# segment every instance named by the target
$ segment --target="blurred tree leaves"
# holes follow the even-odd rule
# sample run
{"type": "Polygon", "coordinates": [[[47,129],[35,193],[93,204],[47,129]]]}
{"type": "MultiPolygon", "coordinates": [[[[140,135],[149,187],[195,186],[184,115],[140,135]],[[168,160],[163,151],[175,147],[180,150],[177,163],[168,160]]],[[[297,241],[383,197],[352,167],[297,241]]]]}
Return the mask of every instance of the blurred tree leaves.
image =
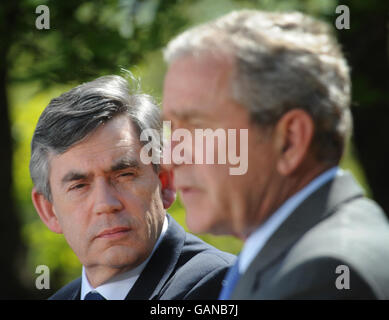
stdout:
{"type": "Polygon", "coordinates": [[[125,66],[137,64],[142,58],[144,53],[161,47],[175,33],[186,25],[187,19],[181,15],[178,3],[183,1],[173,0],[159,1],[155,0],[139,1],[132,0],[86,1],[71,0],[63,1],[27,1],[19,1],[18,15],[14,39],[10,48],[8,59],[11,69],[11,81],[31,81],[38,80],[43,87],[54,84],[88,80],[99,75],[118,71],[118,66],[125,66]],[[50,10],[50,30],[36,30],[35,25],[35,8],[39,4],[46,4],[50,10]]]}

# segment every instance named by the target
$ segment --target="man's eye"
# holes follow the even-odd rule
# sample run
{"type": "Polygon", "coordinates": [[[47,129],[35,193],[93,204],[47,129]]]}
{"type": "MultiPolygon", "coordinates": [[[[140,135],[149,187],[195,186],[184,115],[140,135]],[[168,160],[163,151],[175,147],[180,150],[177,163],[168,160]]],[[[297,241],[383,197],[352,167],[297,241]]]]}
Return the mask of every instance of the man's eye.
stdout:
{"type": "Polygon", "coordinates": [[[82,187],[86,186],[86,184],[78,184],[70,188],[70,190],[74,190],[84,188],[82,187]]]}
{"type": "Polygon", "coordinates": [[[121,177],[129,177],[134,176],[134,173],[132,172],[124,172],[126,173],[122,173],[118,176],[121,177]]]}

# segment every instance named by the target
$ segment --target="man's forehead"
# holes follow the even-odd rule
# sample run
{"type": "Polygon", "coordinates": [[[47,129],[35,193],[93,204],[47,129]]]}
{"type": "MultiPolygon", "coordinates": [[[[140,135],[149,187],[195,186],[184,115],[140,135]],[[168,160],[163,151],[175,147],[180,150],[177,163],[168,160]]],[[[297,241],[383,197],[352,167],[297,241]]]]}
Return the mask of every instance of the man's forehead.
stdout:
{"type": "Polygon", "coordinates": [[[92,177],[97,174],[109,174],[116,171],[124,170],[129,168],[134,169],[141,169],[141,163],[139,159],[139,149],[130,147],[128,148],[122,148],[120,152],[104,156],[97,159],[93,157],[84,156],[86,157],[83,159],[72,159],[76,161],[70,161],[67,159],[60,159],[56,158],[52,163],[55,167],[53,171],[56,172],[57,179],[59,179],[62,185],[75,180],[83,179],[88,177],[92,177]]]}
{"type": "Polygon", "coordinates": [[[116,164],[120,162],[125,163],[132,163],[139,160],[139,154],[141,150],[139,146],[127,144],[128,145],[116,146],[111,146],[103,150],[96,151],[91,149],[89,153],[87,148],[78,150],[74,149],[70,149],[64,153],[58,155],[54,155],[50,157],[50,164],[58,164],[61,166],[65,166],[75,164],[82,166],[92,165],[101,166],[110,166],[116,164]]]}
{"type": "Polygon", "coordinates": [[[181,108],[172,109],[165,113],[163,113],[163,120],[166,121],[170,120],[170,117],[176,118],[181,120],[184,121],[203,120],[208,119],[211,114],[212,116],[212,112],[208,112],[208,109],[204,108],[185,108],[184,106],[181,108]]]}
{"type": "Polygon", "coordinates": [[[83,141],[86,142],[102,142],[106,140],[111,140],[115,145],[126,144],[129,139],[133,143],[137,142],[139,139],[135,126],[132,122],[127,115],[119,115],[110,120],[106,122],[101,124],[95,131],[90,134],[88,138],[83,141]]]}
{"type": "Polygon", "coordinates": [[[65,152],[75,152],[80,151],[81,153],[85,151],[93,152],[95,149],[97,152],[101,151],[124,147],[134,151],[140,146],[139,135],[133,123],[125,116],[118,116],[107,122],[100,125],[95,131],[91,133],[81,141],[70,148],[65,152]]]}
{"type": "Polygon", "coordinates": [[[189,56],[180,58],[172,63],[169,67],[165,80],[165,91],[176,90],[178,89],[185,93],[190,92],[198,87],[207,86],[206,91],[208,94],[217,88],[221,80],[229,79],[234,66],[230,62],[223,60],[219,61],[212,57],[193,57],[189,56]],[[191,86],[188,86],[187,82],[191,82],[191,86]],[[196,84],[195,88],[191,87],[196,84]]]}
{"type": "Polygon", "coordinates": [[[216,109],[222,113],[223,105],[233,100],[231,86],[231,67],[228,63],[213,64],[212,56],[209,61],[205,56],[203,61],[191,57],[184,57],[172,63],[165,81],[163,105],[163,116],[165,120],[173,119],[177,119],[185,121],[189,120],[193,121],[200,120],[210,121],[216,117],[216,109]]]}
{"type": "Polygon", "coordinates": [[[226,51],[218,50],[212,51],[201,51],[190,54],[182,55],[171,61],[168,72],[173,67],[183,69],[189,68],[191,65],[204,66],[211,70],[212,68],[219,69],[234,68],[236,59],[233,54],[226,51]]]}
{"type": "Polygon", "coordinates": [[[112,123],[109,122],[100,126],[96,131],[82,141],[71,147],[62,154],[55,155],[51,155],[51,165],[59,164],[65,166],[72,164],[83,166],[109,166],[122,159],[139,159],[139,153],[141,149],[141,145],[139,139],[139,135],[130,123],[130,121],[123,119],[116,122],[113,118],[112,123]]]}

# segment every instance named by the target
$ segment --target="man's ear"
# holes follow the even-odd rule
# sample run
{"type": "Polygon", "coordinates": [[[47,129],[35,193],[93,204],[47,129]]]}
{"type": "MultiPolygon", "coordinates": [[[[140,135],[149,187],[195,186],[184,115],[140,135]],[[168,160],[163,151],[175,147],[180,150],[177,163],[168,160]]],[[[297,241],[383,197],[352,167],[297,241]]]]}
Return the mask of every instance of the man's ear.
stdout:
{"type": "Polygon", "coordinates": [[[34,187],[32,191],[32,200],[35,207],[41,219],[50,230],[56,233],[62,233],[62,229],[60,225],[57,217],[54,210],[53,204],[45,198],[43,194],[37,192],[36,188],[34,187]]]}
{"type": "Polygon", "coordinates": [[[176,198],[176,190],[174,186],[174,182],[173,171],[171,170],[167,170],[163,168],[161,168],[161,170],[159,174],[159,178],[161,182],[161,189],[163,204],[165,209],[167,209],[172,205],[176,198]]]}
{"type": "Polygon", "coordinates": [[[310,115],[302,109],[293,109],[282,116],[282,117],[278,122],[276,126],[276,141],[279,157],[278,156],[277,168],[280,174],[286,176],[291,174],[297,170],[307,157],[314,133],[314,123],[310,115]]]}

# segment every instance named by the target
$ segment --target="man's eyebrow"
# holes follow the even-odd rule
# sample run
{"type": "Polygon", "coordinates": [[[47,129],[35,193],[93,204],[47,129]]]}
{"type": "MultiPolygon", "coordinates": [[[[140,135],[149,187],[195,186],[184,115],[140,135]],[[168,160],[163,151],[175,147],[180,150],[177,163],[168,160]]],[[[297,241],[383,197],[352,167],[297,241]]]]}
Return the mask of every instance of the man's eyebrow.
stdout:
{"type": "Polygon", "coordinates": [[[75,171],[71,171],[66,174],[65,175],[61,180],[62,185],[63,185],[69,182],[74,181],[85,179],[89,178],[88,177],[88,175],[84,173],[75,171]]]}
{"type": "Polygon", "coordinates": [[[139,169],[140,167],[139,163],[136,158],[130,157],[124,157],[114,162],[110,169],[112,171],[118,171],[130,168],[139,169]]]}
{"type": "MultiPolygon", "coordinates": [[[[204,112],[199,112],[195,110],[185,111],[183,110],[181,111],[174,110],[170,112],[173,117],[186,121],[188,121],[196,119],[207,119],[208,117],[208,115],[203,113],[204,112]]],[[[163,120],[166,121],[171,120],[166,117],[166,115],[163,115],[163,120]]]]}
{"type": "MultiPolygon", "coordinates": [[[[140,168],[139,162],[135,159],[131,157],[124,157],[114,162],[114,163],[108,171],[118,171],[130,168],[134,168],[136,169],[140,168]]],[[[70,182],[79,180],[88,179],[91,175],[86,173],[75,171],[71,171],[66,174],[65,174],[61,180],[62,185],[63,185],[70,182]]]]}

